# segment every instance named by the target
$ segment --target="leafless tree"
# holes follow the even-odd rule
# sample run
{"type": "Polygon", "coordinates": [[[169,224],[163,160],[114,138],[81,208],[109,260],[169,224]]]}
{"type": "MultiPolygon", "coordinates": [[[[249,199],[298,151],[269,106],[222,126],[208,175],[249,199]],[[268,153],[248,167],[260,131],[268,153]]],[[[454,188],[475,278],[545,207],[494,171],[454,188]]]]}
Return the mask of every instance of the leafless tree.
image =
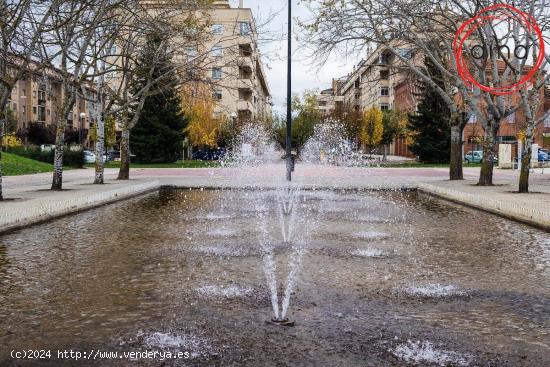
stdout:
{"type": "MultiPolygon", "coordinates": [[[[360,54],[371,47],[387,49],[398,61],[393,67],[406,69],[422,82],[436,90],[445,101],[451,112],[450,124],[451,128],[451,156],[450,179],[462,179],[462,133],[469,116],[475,115],[485,130],[484,149],[486,153],[480,176],[479,185],[492,185],[493,160],[496,137],[501,121],[513,113],[517,107],[505,104],[504,97],[474,88],[463,80],[458,70],[453,48],[453,42],[461,22],[473,17],[478,11],[494,2],[481,0],[465,1],[400,0],[390,2],[373,0],[327,1],[309,1],[315,15],[314,19],[303,23],[305,45],[312,45],[313,56],[321,63],[325,61],[329,55],[339,52],[354,55],[360,54]],[[445,87],[437,86],[418,59],[420,55],[428,57],[441,72],[446,81],[445,87]],[[417,57],[402,57],[403,48],[417,57]]],[[[479,63],[470,63],[472,71],[481,82],[505,83],[506,73],[501,81],[496,79],[500,75],[487,75],[489,69],[479,63]]],[[[478,33],[473,36],[486,42],[488,34],[478,33]]],[[[472,51],[471,44],[465,44],[464,49],[468,55],[472,51]]],[[[490,26],[487,31],[495,32],[490,26]]]]}
{"type": "Polygon", "coordinates": [[[108,58],[108,77],[105,84],[107,104],[104,113],[116,115],[121,131],[120,151],[121,155],[121,164],[118,179],[123,180],[129,179],[130,157],[130,132],[139,120],[145,102],[148,97],[161,93],[167,88],[177,87],[190,80],[201,80],[200,57],[198,52],[191,52],[204,36],[208,21],[197,15],[206,8],[207,2],[189,0],[187,1],[168,1],[154,7],[142,4],[122,28],[115,43],[118,52],[108,58]],[[162,50],[168,50],[174,56],[170,66],[159,72],[158,67],[161,61],[162,50]],[[154,45],[147,41],[153,36],[162,41],[154,45]],[[150,47],[159,48],[151,51],[150,47]],[[142,57],[146,54],[147,58],[142,57]]]}
{"type": "MultiPolygon", "coordinates": [[[[139,17],[137,26],[129,28],[127,32],[122,32],[124,38],[120,40],[121,51],[119,59],[112,64],[118,64],[118,73],[108,84],[110,88],[111,112],[117,114],[122,132],[121,139],[121,164],[118,179],[124,180],[129,178],[130,156],[130,138],[131,130],[138,122],[146,99],[153,95],[162,93],[164,89],[173,87],[209,89],[213,92],[221,88],[238,96],[239,88],[234,82],[242,77],[239,67],[244,58],[238,40],[243,38],[236,19],[233,30],[216,39],[211,30],[211,9],[207,1],[188,1],[167,2],[153,8],[145,8],[139,17]],[[171,67],[166,68],[159,76],[157,66],[159,60],[155,59],[162,53],[148,51],[147,37],[156,34],[163,40],[157,47],[168,50],[173,56],[171,67]],[[213,69],[218,69],[222,72],[219,78],[214,78],[213,69]],[[142,56],[145,52],[150,56],[144,64],[142,56]],[[215,56],[218,51],[223,57],[215,56]]],[[[257,38],[258,30],[252,28],[250,36],[257,38]]]]}
{"type": "Polygon", "coordinates": [[[7,108],[14,86],[21,79],[31,70],[38,73],[47,60],[43,60],[39,51],[41,37],[44,32],[51,31],[49,27],[49,21],[59,5],[59,1],[55,0],[49,1],[27,0],[14,1],[8,0],[1,0],[0,5],[0,200],[3,200],[2,185],[2,167],[1,154],[7,108]]]}
{"type": "Polygon", "coordinates": [[[91,88],[98,56],[97,51],[104,49],[109,40],[102,37],[97,37],[97,30],[111,23],[112,19],[116,17],[120,8],[125,1],[107,0],[91,1],[74,0],[62,2],[52,18],[51,25],[52,32],[46,34],[41,38],[42,52],[48,54],[54,53],[59,55],[53,60],[51,67],[56,69],[60,75],[62,92],[60,101],[57,106],[60,118],[57,120],[53,178],[51,186],[52,190],[62,190],[63,176],[63,160],[65,145],[65,130],[71,115],[78,96],[86,97],[85,88],[91,88]]]}

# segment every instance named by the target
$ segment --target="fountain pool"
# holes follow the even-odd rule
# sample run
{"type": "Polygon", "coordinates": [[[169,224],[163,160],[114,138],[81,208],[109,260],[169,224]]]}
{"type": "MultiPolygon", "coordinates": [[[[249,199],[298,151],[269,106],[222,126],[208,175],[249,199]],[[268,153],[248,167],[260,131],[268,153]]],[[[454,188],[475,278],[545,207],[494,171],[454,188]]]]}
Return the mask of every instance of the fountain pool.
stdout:
{"type": "MultiPolygon", "coordinates": [[[[381,192],[295,191],[286,194],[273,190],[176,190],[150,194],[0,236],[0,365],[11,365],[11,349],[48,349],[124,351],[159,350],[188,352],[189,360],[150,361],[80,361],[78,365],[117,366],[243,365],[320,366],[544,366],[550,359],[550,243],[547,233],[510,221],[411,192],[381,192]],[[277,327],[266,323],[278,311],[297,323],[294,328],[277,327]]],[[[76,365],[51,359],[39,365],[76,365]]]]}

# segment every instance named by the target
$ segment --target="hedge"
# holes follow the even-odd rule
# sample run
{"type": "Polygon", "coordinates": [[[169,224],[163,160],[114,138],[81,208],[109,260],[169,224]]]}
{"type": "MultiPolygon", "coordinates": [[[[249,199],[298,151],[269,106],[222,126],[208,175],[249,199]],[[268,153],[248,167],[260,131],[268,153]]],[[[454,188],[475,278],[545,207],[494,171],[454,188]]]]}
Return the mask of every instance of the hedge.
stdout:
{"type": "MultiPolygon", "coordinates": [[[[43,151],[38,147],[34,146],[28,147],[15,147],[7,148],[6,151],[13,154],[35,160],[47,163],[53,164],[54,160],[54,150],[47,150],[43,151]]],[[[65,148],[64,155],[64,160],[63,158],[64,165],[77,168],[81,168],[84,167],[84,157],[83,150],[73,151],[65,148]]]]}

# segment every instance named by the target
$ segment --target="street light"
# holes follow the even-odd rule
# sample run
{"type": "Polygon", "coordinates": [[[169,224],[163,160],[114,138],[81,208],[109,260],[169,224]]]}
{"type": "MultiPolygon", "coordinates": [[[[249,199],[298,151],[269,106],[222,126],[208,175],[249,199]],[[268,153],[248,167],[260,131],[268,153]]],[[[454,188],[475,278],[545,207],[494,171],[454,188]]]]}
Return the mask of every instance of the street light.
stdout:
{"type": "Polygon", "coordinates": [[[80,115],[80,119],[79,136],[79,144],[81,147],[82,149],[82,143],[83,135],[82,137],[83,123],[84,119],[86,116],[87,115],[83,112],[81,112],[80,115]]]}
{"type": "Polygon", "coordinates": [[[292,45],[291,41],[292,23],[292,1],[290,0],[288,2],[288,29],[287,40],[288,44],[287,69],[287,105],[286,128],[286,178],[289,183],[292,179],[292,170],[293,166],[291,149],[291,140],[292,118],[291,95],[291,83],[292,79],[291,68],[291,59],[292,45]]]}

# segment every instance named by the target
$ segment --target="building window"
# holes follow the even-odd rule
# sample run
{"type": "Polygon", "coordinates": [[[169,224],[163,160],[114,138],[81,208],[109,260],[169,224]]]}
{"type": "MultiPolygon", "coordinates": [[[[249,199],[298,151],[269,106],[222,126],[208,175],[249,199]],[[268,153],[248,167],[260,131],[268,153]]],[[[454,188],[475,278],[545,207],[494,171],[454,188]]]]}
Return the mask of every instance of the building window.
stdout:
{"type": "Polygon", "coordinates": [[[384,70],[380,71],[380,79],[383,80],[388,80],[389,78],[389,71],[387,70],[384,70]]]}
{"type": "Polygon", "coordinates": [[[243,35],[248,35],[250,32],[250,24],[247,22],[241,22],[239,23],[240,27],[240,34],[243,35]]]}
{"type": "Polygon", "coordinates": [[[359,94],[355,94],[355,100],[359,100],[361,95],[359,94]]]}
{"type": "Polygon", "coordinates": [[[381,87],[380,90],[380,95],[383,96],[389,96],[389,88],[387,87],[381,87]]]}
{"type": "Polygon", "coordinates": [[[473,124],[477,123],[477,116],[474,114],[472,114],[469,118],[468,123],[473,124]]]}
{"type": "Polygon", "coordinates": [[[380,106],[380,110],[385,111],[389,110],[389,105],[386,103],[381,103],[380,106]]]}
{"type": "Polygon", "coordinates": [[[221,90],[215,90],[212,95],[212,98],[215,100],[221,100],[223,96],[221,90]]]}
{"type": "Polygon", "coordinates": [[[45,122],[46,120],[46,111],[45,107],[41,106],[38,109],[38,116],[37,120],[40,122],[45,122]]]}
{"type": "Polygon", "coordinates": [[[37,113],[37,107],[33,107],[33,114],[36,115],[37,113]]]}
{"type": "Polygon", "coordinates": [[[546,128],[550,128],[550,114],[544,121],[544,127],[546,128]]]}
{"type": "Polygon", "coordinates": [[[198,56],[198,48],[195,46],[188,46],[186,47],[185,48],[185,54],[187,55],[188,59],[192,59],[198,56]]]}
{"type": "Polygon", "coordinates": [[[212,27],[212,33],[215,34],[223,34],[224,32],[224,26],[220,24],[213,24],[212,27]]]}
{"type": "Polygon", "coordinates": [[[12,107],[14,112],[17,112],[17,103],[13,103],[13,106],[12,107]]]}
{"type": "Polygon", "coordinates": [[[212,78],[215,79],[221,79],[222,77],[222,69],[220,68],[213,68],[212,71],[212,78]]]}
{"type": "Polygon", "coordinates": [[[327,102],[325,101],[318,101],[318,105],[321,106],[326,106],[327,104],[327,102]]]}
{"type": "Polygon", "coordinates": [[[380,54],[379,59],[379,64],[385,65],[389,63],[389,55],[385,54],[380,54]]]}
{"type": "Polygon", "coordinates": [[[211,52],[212,57],[222,57],[223,55],[223,47],[219,45],[215,45],[217,46],[213,46],[211,52]]]}

